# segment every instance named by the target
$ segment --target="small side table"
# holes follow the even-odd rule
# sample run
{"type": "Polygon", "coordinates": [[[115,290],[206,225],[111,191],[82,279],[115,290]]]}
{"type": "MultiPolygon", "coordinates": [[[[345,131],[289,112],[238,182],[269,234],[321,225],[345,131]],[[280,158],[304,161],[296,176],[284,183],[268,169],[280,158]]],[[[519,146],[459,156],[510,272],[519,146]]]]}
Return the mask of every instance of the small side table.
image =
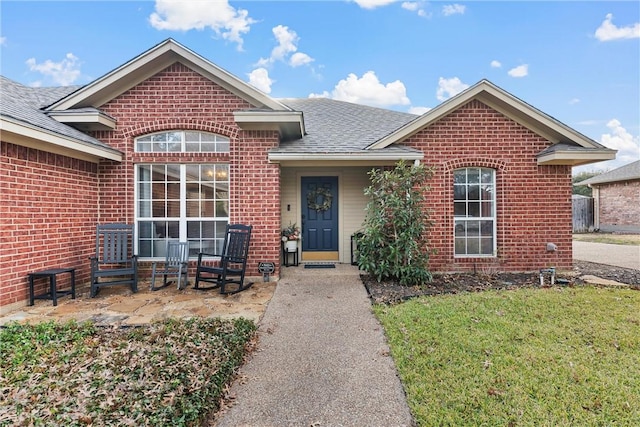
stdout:
{"type": "Polygon", "coordinates": [[[33,307],[35,299],[49,299],[53,300],[53,305],[57,307],[57,298],[66,295],[71,295],[74,300],[76,296],[75,291],[75,268],[60,268],[58,269],[50,269],[29,273],[29,305],[33,307]],[[41,278],[49,278],[49,292],[41,295],[34,295],[34,280],[41,278]],[[56,275],[69,273],[71,277],[71,290],[57,290],[57,284],[56,275]]]}
{"type": "Polygon", "coordinates": [[[294,251],[290,251],[283,243],[282,251],[283,249],[283,263],[285,267],[294,266],[298,266],[299,264],[299,259],[298,250],[297,246],[294,251]],[[292,263],[289,262],[290,258],[294,258],[292,263]]]}

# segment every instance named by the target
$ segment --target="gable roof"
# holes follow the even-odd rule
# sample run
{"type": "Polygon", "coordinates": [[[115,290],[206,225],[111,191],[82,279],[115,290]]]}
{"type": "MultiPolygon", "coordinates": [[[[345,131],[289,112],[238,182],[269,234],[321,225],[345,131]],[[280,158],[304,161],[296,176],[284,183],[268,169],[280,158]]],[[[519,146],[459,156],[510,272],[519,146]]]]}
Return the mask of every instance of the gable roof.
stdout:
{"type": "Polygon", "coordinates": [[[370,145],[367,149],[379,149],[403,140],[436,122],[462,106],[475,99],[496,110],[551,142],[552,146],[538,154],[538,164],[565,164],[578,165],[615,158],[616,151],[609,149],[503,90],[487,80],[481,81],[439,105],[416,119],[370,145]]]}
{"type": "Polygon", "coordinates": [[[167,39],[103,76],[52,104],[47,110],[52,111],[73,109],[85,107],[99,107],[104,104],[176,62],[180,62],[248,102],[256,108],[279,111],[289,111],[287,107],[271,98],[258,90],[172,39],[167,39]]]}
{"type": "Polygon", "coordinates": [[[77,87],[66,87],[40,88],[28,87],[4,77],[0,76],[0,85],[2,92],[2,102],[0,102],[0,125],[3,141],[36,148],[46,147],[48,151],[95,162],[100,158],[104,158],[120,161],[123,153],[78,130],[59,122],[43,113],[41,108],[77,89],[77,87]]]}
{"type": "MultiPolygon", "coordinates": [[[[305,134],[302,113],[294,111],[243,81],[172,39],[167,39],[98,79],[55,102],[47,108],[48,113],[61,121],[83,125],[87,127],[110,126],[104,117],[90,113],[86,109],[99,107],[173,64],[179,62],[251,104],[253,108],[246,111],[234,112],[235,121],[242,129],[279,130],[284,140],[298,138],[305,134]],[[82,123],[82,119],[89,122],[82,123]]],[[[115,120],[111,126],[115,127],[115,120]]]]}
{"type": "Polygon", "coordinates": [[[636,180],[640,180],[640,160],[639,160],[599,175],[593,177],[575,184],[578,185],[588,185],[590,186],[623,181],[636,180]]]}

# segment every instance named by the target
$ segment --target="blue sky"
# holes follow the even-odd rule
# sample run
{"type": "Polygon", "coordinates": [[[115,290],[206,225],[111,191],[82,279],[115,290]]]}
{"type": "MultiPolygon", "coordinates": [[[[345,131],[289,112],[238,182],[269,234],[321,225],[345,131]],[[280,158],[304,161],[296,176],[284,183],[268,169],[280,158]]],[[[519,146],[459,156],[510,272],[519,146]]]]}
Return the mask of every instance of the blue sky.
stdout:
{"type": "Polygon", "coordinates": [[[619,150],[617,160],[574,169],[574,173],[586,170],[608,170],[640,159],[640,3],[636,1],[467,1],[400,1],[378,0],[335,1],[225,1],[221,0],[91,1],[0,1],[0,73],[27,86],[85,85],[170,37],[275,98],[320,96],[421,114],[484,77],[521,99],[610,148],[619,150]]]}

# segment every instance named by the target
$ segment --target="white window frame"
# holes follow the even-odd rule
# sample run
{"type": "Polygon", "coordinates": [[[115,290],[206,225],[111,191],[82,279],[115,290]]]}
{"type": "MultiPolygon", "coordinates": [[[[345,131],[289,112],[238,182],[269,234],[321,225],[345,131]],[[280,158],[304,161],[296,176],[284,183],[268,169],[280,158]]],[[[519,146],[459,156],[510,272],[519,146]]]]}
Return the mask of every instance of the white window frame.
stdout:
{"type": "MultiPolygon", "coordinates": [[[[229,164],[225,163],[157,163],[142,163],[136,164],[134,169],[135,187],[134,193],[135,201],[135,208],[134,212],[136,228],[135,253],[140,254],[142,240],[149,243],[152,256],[141,255],[140,260],[162,260],[165,256],[162,249],[166,247],[166,242],[170,240],[188,241],[190,256],[194,257],[201,251],[218,254],[223,242],[226,226],[229,222],[230,212],[230,189],[229,164]],[[143,198],[141,194],[141,183],[140,173],[141,167],[148,166],[168,166],[179,167],[179,199],[174,199],[179,201],[179,216],[172,216],[154,217],[151,207],[148,214],[142,215],[140,206],[144,200],[153,200],[152,193],[143,198]],[[226,216],[187,216],[188,209],[187,205],[188,201],[195,201],[202,202],[203,198],[188,198],[187,177],[187,168],[194,166],[209,168],[216,174],[214,181],[190,180],[189,184],[208,182],[214,182],[214,189],[217,184],[226,186],[228,198],[224,199],[203,199],[207,200],[213,200],[215,215],[219,212],[216,202],[226,202],[226,216]],[[156,231],[154,226],[149,237],[148,233],[141,233],[140,225],[148,222],[170,222],[178,224],[178,236],[165,236],[161,237],[154,235],[156,231]],[[188,233],[188,222],[215,222],[213,233],[214,238],[207,239],[202,234],[197,238],[189,238],[188,233]],[[210,243],[202,248],[203,240],[210,243]],[[156,241],[160,246],[155,247],[156,241]],[[157,255],[153,256],[154,251],[157,255]]],[[[165,200],[170,200],[165,194],[165,200]]]]}
{"type": "Polygon", "coordinates": [[[191,153],[196,152],[205,153],[230,153],[230,139],[224,136],[208,132],[185,130],[171,130],[147,134],[136,138],[134,146],[137,153],[191,153]]]}
{"type": "Polygon", "coordinates": [[[454,210],[453,233],[454,246],[453,250],[455,258],[484,258],[497,256],[497,211],[496,180],[497,170],[490,168],[470,166],[454,170],[453,197],[454,210]],[[482,222],[491,221],[491,238],[492,242],[491,253],[482,253],[482,239],[490,236],[482,235],[483,231],[482,222]],[[465,171],[465,183],[455,183],[455,173],[465,171]],[[479,177],[477,182],[469,182],[469,175],[471,171],[478,171],[479,177]],[[478,197],[469,199],[470,189],[474,186],[478,186],[478,197]],[[477,222],[478,226],[477,234],[469,235],[471,222],[477,222]],[[478,251],[469,253],[469,247],[473,240],[477,240],[478,251]],[[465,197],[456,199],[456,187],[464,189],[465,197]],[[491,182],[482,181],[483,172],[491,172],[491,182]],[[459,242],[464,242],[464,253],[458,253],[458,246],[459,242]],[[491,213],[486,213],[489,206],[491,213]],[[477,207],[477,215],[475,213],[477,207]]]}

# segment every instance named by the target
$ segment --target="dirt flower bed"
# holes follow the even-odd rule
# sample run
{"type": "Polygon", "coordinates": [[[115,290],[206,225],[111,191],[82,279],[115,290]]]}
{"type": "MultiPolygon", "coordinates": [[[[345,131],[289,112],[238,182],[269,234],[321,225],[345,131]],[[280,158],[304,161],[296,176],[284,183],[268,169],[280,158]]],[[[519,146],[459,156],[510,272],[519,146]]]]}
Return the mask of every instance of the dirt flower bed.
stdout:
{"type": "MultiPolygon", "coordinates": [[[[540,278],[539,273],[501,273],[492,273],[494,274],[476,273],[434,274],[432,282],[418,286],[403,286],[396,282],[390,281],[377,282],[373,277],[363,274],[361,278],[373,302],[384,304],[393,304],[420,296],[444,294],[454,294],[464,292],[478,292],[488,290],[504,290],[522,288],[540,287],[540,278]]],[[[570,286],[584,284],[580,277],[590,275],[630,285],[634,289],[640,290],[640,270],[630,269],[588,262],[576,261],[572,272],[556,275],[556,280],[560,282],[560,286],[570,286]]],[[[545,286],[549,286],[549,277],[545,277],[545,286]]]]}

